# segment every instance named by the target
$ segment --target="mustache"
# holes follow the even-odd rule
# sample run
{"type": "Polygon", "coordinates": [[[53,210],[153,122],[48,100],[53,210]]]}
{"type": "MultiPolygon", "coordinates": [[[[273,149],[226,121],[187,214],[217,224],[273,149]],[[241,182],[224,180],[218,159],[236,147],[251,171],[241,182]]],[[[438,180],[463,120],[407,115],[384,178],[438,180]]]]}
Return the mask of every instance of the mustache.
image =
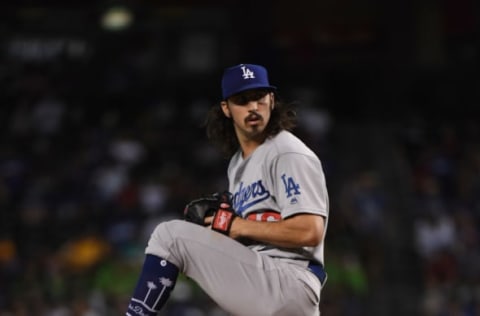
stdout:
{"type": "Polygon", "coordinates": [[[263,117],[259,114],[255,112],[251,112],[245,119],[245,123],[246,122],[253,120],[263,120],[263,117]]]}

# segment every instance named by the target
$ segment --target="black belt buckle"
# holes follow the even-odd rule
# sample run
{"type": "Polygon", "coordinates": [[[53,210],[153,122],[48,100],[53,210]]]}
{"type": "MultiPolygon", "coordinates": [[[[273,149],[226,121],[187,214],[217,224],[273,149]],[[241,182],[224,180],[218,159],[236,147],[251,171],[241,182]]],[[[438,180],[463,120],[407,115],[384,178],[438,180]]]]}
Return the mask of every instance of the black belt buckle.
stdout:
{"type": "Polygon", "coordinates": [[[310,262],[308,266],[309,270],[320,280],[322,286],[323,286],[325,281],[326,281],[327,275],[324,269],[323,265],[320,264],[315,262],[310,262]]]}

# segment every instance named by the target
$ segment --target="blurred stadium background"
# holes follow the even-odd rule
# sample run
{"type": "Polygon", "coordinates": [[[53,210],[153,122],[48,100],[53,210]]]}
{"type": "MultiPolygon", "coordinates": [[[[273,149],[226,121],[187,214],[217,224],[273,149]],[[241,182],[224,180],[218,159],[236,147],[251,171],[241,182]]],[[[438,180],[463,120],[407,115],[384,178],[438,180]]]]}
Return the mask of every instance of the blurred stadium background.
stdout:
{"type": "MultiPolygon", "coordinates": [[[[222,68],[242,62],[264,64],[270,71],[271,82],[279,87],[284,100],[299,102],[299,126],[296,130],[323,160],[331,197],[331,217],[326,244],[326,264],[330,279],[322,295],[322,315],[392,315],[471,316],[480,314],[480,147],[479,4],[476,0],[413,1],[335,0],[310,1],[189,1],[4,1],[0,6],[0,315],[80,316],[121,315],[135,282],[149,234],[158,221],[179,217],[187,200],[225,187],[225,160],[207,143],[201,123],[208,108],[219,101],[222,68]]],[[[164,315],[225,315],[189,279],[181,279],[164,315]]]]}

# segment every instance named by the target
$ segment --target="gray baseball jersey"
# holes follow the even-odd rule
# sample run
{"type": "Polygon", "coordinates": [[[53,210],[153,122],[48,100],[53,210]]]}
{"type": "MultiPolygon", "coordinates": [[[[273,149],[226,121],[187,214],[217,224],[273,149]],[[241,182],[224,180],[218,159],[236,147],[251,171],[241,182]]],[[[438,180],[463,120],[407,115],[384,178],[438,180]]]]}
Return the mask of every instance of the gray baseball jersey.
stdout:
{"type": "MultiPolygon", "coordinates": [[[[239,215],[245,218],[264,221],[284,219],[296,214],[303,213],[318,214],[326,218],[325,232],[327,224],[329,205],[328,197],[324,174],[320,160],[305,144],[290,132],[282,131],[277,135],[268,139],[244,160],[241,152],[237,152],[231,159],[228,170],[229,186],[229,191],[233,193],[233,207],[239,215]]],[[[267,245],[253,245],[252,249],[274,257],[292,258],[315,260],[324,264],[324,245],[323,240],[320,245],[314,248],[310,247],[295,249],[283,249],[267,245]]]]}
{"type": "MultiPolygon", "coordinates": [[[[196,281],[205,292],[222,308],[235,316],[270,315],[283,316],[299,315],[319,316],[320,293],[322,286],[318,278],[307,269],[310,260],[315,259],[323,264],[323,242],[316,248],[284,249],[267,245],[254,245],[247,247],[236,241],[209,229],[183,220],[174,220],[160,223],[153,232],[145,252],[161,257],[177,266],[183,274],[196,281]]],[[[322,166],[316,155],[291,133],[284,131],[274,137],[270,138],[244,160],[239,152],[232,157],[228,170],[229,189],[233,194],[233,207],[240,216],[253,220],[277,220],[301,213],[319,214],[328,220],[328,198],[322,166]]]]}

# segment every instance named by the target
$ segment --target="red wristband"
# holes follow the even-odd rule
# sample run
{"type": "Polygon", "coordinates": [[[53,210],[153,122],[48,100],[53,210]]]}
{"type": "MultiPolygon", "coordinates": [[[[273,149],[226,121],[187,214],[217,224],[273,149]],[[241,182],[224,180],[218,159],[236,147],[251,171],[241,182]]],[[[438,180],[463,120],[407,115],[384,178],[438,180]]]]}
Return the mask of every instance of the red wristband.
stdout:
{"type": "Polygon", "coordinates": [[[212,224],[212,229],[221,233],[228,235],[233,221],[235,217],[235,215],[232,211],[220,208],[215,214],[212,224]]]}

